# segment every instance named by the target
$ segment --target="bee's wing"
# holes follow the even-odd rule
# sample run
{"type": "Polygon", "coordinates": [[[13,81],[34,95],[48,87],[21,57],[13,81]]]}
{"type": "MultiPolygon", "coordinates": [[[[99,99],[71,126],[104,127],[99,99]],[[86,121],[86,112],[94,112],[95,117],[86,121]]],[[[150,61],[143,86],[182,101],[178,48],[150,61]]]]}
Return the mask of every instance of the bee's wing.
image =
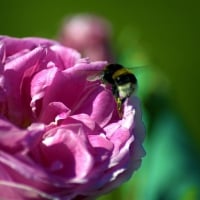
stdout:
{"type": "Polygon", "coordinates": [[[68,71],[70,71],[70,70],[79,74],[83,76],[85,76],[88,81],[92,81],[101,80],[101,79],[103,76],[103,74],[105,66],[107,66],[107,61],[95,61],[91,63],[85,62],[86,61],[78,63],[76,65],[70,69],[69,67],[68,71]]]}
{"type": "Polygon", "coordinates": [[[101,71],[94,71],[90,73],[92,74],[87,76],[87,80],[93,82],[93,81],[102,80],[103,74],[103,72],[101,71]]]}
{"type": "Polygon", "coordinates": [[[138,71],[139,70],[143,70],[148,67],[150,66],[147,65],[137,65],[139,66],[126,67],[127,70],[131,72],[138,71]]]}
{"type": "Polygon", "coordinates": [[[73,70],[81,76],[85,76],[86,78],[86,80],[93,82],[99,80],[101,80],[103,76],[103,71],[101,70],[91,70],[85,69],[87,70],[78,69],[77,70],[73,70]]]}

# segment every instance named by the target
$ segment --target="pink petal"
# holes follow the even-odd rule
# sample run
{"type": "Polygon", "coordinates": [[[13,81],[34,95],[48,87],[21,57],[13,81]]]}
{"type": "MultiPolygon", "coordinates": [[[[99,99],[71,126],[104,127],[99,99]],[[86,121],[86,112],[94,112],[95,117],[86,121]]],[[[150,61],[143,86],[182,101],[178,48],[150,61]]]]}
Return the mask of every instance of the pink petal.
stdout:
{"type": "Polygon", "coordinates": [[[103,91],[97,95],[93,102],[93,109],[91,114],[91,118],[95,121],[102,127],[103,127],[108,124],[112,116],[114,109],[116,109],[116,104],[112,94],[111,94],[110,90],[105,90],[103,91]]]}
{"type": "Polygon", "coordinates": [[[113,143],[108,140],[104,134],[99,134],[101,135],[89,135],[89,140],[91,144],[95,151],[96,162],[102,162],[110,157],[110,151],[111,153],[114,147],[113,143]]]}
{"type": "Polygon", "coordinates": [[[34,163],[33,162],[28,164],[19,159],[15,156],[15,157],[9,155],[1,151],[0,152],[0,168],[2,169],[0,172],[0,194],[1,196],[10,197],[10,195],[13,197],[18,198],[21,200],[25,198],[31,198],[29,197],[35,198],[39,196],[37,195],[40,195],[48,197],[48,195],[44,193],[46,192],[41,192],[40,189],[44,191],[46,187],[47,189],[51,183],[49,180],[48,175],[39,166],[34,163]],[[14,191],[9,194],[6,194],[5,191],[14,191]]]}
{"type": "MultiPolygon", "coordinates": [[[[9,116],[7,117],[17,124],[23,124],[21,123],[25,120],[24,117],[24,112],[22,112],[24,107],[22,100],[21,92],[20,88],[21,84],[21,80],[26,69],[33,66],[37,64],[38,60],[43,56],[44,50],[43,48],[39,47],[32,51],[10,62],[5,65],[4,78],[4,88],[6,91],[7,99],[8,97],[7,103],[9,116]]],[[[28,96],[25,97],[28,98],[28,96]]]]}
{"type": "Polygon", "coordinates": [[[4,43],[6,47],[6,56],[9,56],[21,51],[25,49],[29,49],[31,50],[39,46],[49,46],[53,44],[56,44],[56,42],[51,40],[40,38],[32,38],[34,37],[26,38],[17,38],[5,36],[1,36],[0,39],[0,41],[4,43]]]}
{"type": "Polygon", "coordinates": [[[78,75],[70,73],[59,71],[54,75],[54,78],[51,85],[47,88],[43,101],[43,108],[51,102],[61,102],[67,106],[67,107],[72,108],[76,103],[76,102],[80,100],[82,93],[86,83],[84,78],[82,78],[78,75]]]}
{"type": "Polygon", "coordinates": [[[26,136],[27,132],[26,130],[21,130],[14,126],[14,125],[7,121],[6,120],[0,119],[0,143],[1,149],[4,148],[8,151],[11,151],[16,152],[16,150],[22,149],[22,142],[26,136]],[[16,137],[13,137],[14,136],[16,137]]]}
{"type": "MultiPolygon", "coordinates": [[[[85,127],[86,126],[90,131],[91,129],[91,134],[87,129],[87,134],[90,135],[90,134],[94,135],[97,134],[102,133],[104,132],[102,128],[99,127],[97,123],[93,120],[92,121],[91,117],[86,114],[80,113],[82,114],[72,115],[70,118],[77,121],[77,123],[83,123],[85,127]]],[[[66,123],[64,124],[68,123],[72,123],[68,121],[70,119],[67,119],[67,121],[63,121],[63,124],[66,123]]]]}
{"type": "Polygon", "coordinates": [[[1,119],[0,120],[0,145],[1,149],[4,149],[8,151],[8,152],[17,153],[18,151],[22,151],[29,150],[35,146],[41,139],[41,137],[45,130],[43,124],[33,124],[29,127],[26,129],[20,129],[9,122],[5,120],[1,119]]]}
{"type": "Polygon", "coordinates": [[[68,125],[59,127],[60,128],[55,128],[46,133],[46,136],[41,147],[41,154],[43,162],[45,161],[44,165],[48,166],[51,171],[55,173],[61,174],[67,178],[82,178],[86,176],[90,171],[93,165],[93,159],[90,152],[90,146],[87,139],[85,131],[84,132],[79,124],[68,125]]]}
{"type": "Polygon", "coordinates": [[[55,54],[59,57],[62,62],[64,66],[64,69],[67,68],[74,66],[76,63],[81,57],[80,52],[79,54],[76,50],[69,48],[58,45],[53,45],[55,46],[51,46],[51,48],[50,48],[54,53],[55,54]]]}
{"type": "Polygon", "coordinates": [[[43,98],[47,89],[52,83],[55,76],[58,71],[59,70],[55,67],[50,67],[52,68],[45,69],[37,73],[32,80],[31,85],[31,95],[32,99],[31,101],[31,105],[33,112],[35,112],[37,108],[36,107],[36,101],[37,101],[43,98]]]}
{"type": "Polygon", "coordinates": [[[76,113],[86,113],[91,116],[91,120],[92,119],[102,127],[104,127],[110,120],[112,116],[114,109],[116,109],[116,104],[113,96],[110,90],[105,90],[105,88],[100,86],[95,86],[95,85],[90,89],[86,89],[83,97],[78,104],[79,106],[76,111],[76,113]]]}
{"type": "Polygon", "coordinates": [[[6,54],[5,47],[4,43],[0,42],[0,72],[2,72],[3,68],[3,63],[5,62],[6,54]]]}
{"type": "Polygon", "coordinates": [[[44,123],[46,124],[57,121],[61,119],[63,119],[67,118],[67,115],[68,117],[70,113],[70,109],[66,107],[63,103],[59,102],[54,102],[50,103],[48,106],[47,105],[43,111],[40,116],[39,121],[44,123]]]}

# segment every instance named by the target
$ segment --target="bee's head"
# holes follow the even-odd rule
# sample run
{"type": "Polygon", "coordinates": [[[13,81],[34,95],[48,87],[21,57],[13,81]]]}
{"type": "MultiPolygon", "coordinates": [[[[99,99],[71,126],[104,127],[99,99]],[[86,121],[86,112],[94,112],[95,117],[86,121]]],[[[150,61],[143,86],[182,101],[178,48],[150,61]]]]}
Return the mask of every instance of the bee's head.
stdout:
{"type": "Polygon", "coordinates": [[[119,64],[109,64],[109,66],[108,64],[104,70],[103,79],[103,80],[109,83],[114,84],[113,75],[115,72],[121,69],[123,69],[123,66],[119,64]]]}
{"type": "Polygon", "coordinates": [[[124,73],[126,74],[122,74],[118,76],[114,79],[116,84],[119,85],[123,85],[129,83],[137,85],[135,84],[137,84],[137,80],[134,74],[128,73],[124,73]]]}

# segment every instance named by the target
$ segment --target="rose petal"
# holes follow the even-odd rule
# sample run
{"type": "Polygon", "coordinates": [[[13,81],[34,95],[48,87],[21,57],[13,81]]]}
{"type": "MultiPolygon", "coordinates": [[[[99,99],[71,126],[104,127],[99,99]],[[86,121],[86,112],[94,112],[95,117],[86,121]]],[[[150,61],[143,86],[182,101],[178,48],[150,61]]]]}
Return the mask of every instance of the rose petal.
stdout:
{"type": "Polygon", "coordinates": [[[7,174],[7,176],[1,177],[0,186],[4,186],[0,187],[0,194],[7,196],[3,190],[4,187],[5,186],[8,186],[7,190],[9,191],[11,187],[14,192],[13,196],[16,197],[20,196],[20,200],[23,197],[38,197],[41,193],[42,197],[43,195],[47,197],[49,195],[47,195],[36,188],[40,188],[41,190],[45,190],[45,187],[49,188],[47,187],[52,183],[49,180],[48,176],[45,172],[44,170],[34,163],[26,163],[19,159],[13,157],[1,151],[0,152],[0,168],[3,167],[2,171],[6,170],[7,174]]]}
{"type": "Polygon", "coordinates": [[[55,46],[51,46],[50,48],[54,53],[58,55],[64,66],[65,66],[64,69],[74,66],[78,60],[79,60],[81,56],[80,53],[79,53],[73,49],[64,47],[59,45],[53,45],[55,46]]]}
{"type": "Polygon", "coordinates": [[[109,158],[114,147],[114,145],[108,140],[104,134],[99,134],[101,135],[89,135],[89,140],[91,144],[95,151],[96,162],[99,162],[99,164],[102,164],[102,162],[109,158]]]}
{"type": "Polygon", "coordinates": [[[28,68],[33,66],[37,64],[38,61],[41,57],[43,55],[44,49],[40,47],[38,47],[32,51],[22,56],[21,56],[17,59],[6,64],[4,70],[4,87],[6,91],[7,98],[7,104],[9,116],[8,116],[10,120],[11,120],[17,124],[20,124],[25,120],[23,110],[24,106],[22,103],[20,87],[21,85],[21,80],[23,76],[24,71],[28,68]]]}
{"type": "Polygon", "coordinates": [[[45,139],[43,141],[41,148],[41,154],[43,162],[45,161],[44,165],[49,167],[50,170],[55,171],[55,173],[60,173],[67,178],[82,178],[86,176],[90,171],[93,165],[93,159],[90,152],[90,146],[85,133],[79,124],[73,124],[72,126],[68,125],[53,129],[47,132],[45,139]],[[48,156],[51,155],[51,157],[48,156]]]}
{"type": "Polygon", "coordinates": [[[21,130],[19,129],[9,122],[5,120],[1,119],[0,120],[0,145],[1,149],[5,149],[14,153],[15,152],[20,149],[22,149],[22,142],[25,137],[26,137],[27,131],[25,130],[21,130]],[[15,135],[15,137],[12,136],[15,135]]]}
{"type": "Polygon", "coordinates": [[[91,135],[97,134],[104,133],[103,129],[101,129],[95,121],[91,119],[91,117],[86,114],[80,113],[82,114],[73,115],[69,118],[66,120],[68,121],[63,121],[63,124],[72,123],[72,122],[67,120],[73,119],[73,120],[77,120],[78,123],[83,123],[85,127],[86,127],[91,130],[91,134],[90,132],[87,132],[88,135],[93,134],[91,135]]]}
{"type": "Polygon", "coordinates": [[[5,36],[0,36],[0,41],[5,44],[6,48],[6,55],[9,56],[21,51],[25,49],[29,49],[31,50],[39,46],[49,46],[56,43],[55,41],[47,39],[41,38],[28,37],[26,38],[17,38],[5,36]]]}
{"type": "Polygon", "coordinates": [[[45,93],[47,89],[52,83],[55,76],[58,71],[59,70],[55,67],[50,67],[52,68],[45,69],[37,73],[32,80],[31,85],[31,98],[32,96],[31,104],[30,104],[32,108],[33,112],[36,112],[36,102],[44,97],[45,93]]]}
{"type": "Polygon", "coordinates": [[[81,113],[86,113],[91,116],[91,120],[92,119],[102,127],[104,127],[110,120],[113,114],[114,109],[116,108],[116,104],[113,96],[111,92],[111,91],[103,89],[105,88],[103,87],[99,87],[96,89],[87,89],[87,90],[84,95],[84,98],[80,99],[79,104],[79,109],[77,108],[76,112],[81,113]]]}
{"type": "Polygon", "coordinates": [[[63,103],[59,102],[53,102],[51,103],[47,106],[46,106],[44,110],[41,114],[39,120],[39,121],[44,123],[46,124],[57,121],[61,119],[63,119],[67,118],[67,115],[68,117],[70,113],[70,109],[66,107],[63,103]]]}
{"type": "Polygon", "coordinates": [[[43,124],[32,124],[31,126],[24,130],[20,129],[9,122],[5,120],[1,119],[0,120],[0,147],[8,152],[13,153],[18,153],[18,151],[24,152],[23,151],[29,150],[39,143],[40,138],[41,140],[41,135],[44,133],[45,129],[43,124]],[[13,136],[14,134],[14,138],[13,136]]]}
{"type": "Polygon", "coordinates": [[[5,47],[4,43],[0,42],[0,71],[2,74],[3,66],[4,61],[5,63],[6,54],[5,47]]]}
{"type": "Polygon", "coordinates": [[[57,71],[57,72],[54,76],[54,78],[51,84],[46,91],[45,94],[43,101],[43,106],[47,105],[51,102],[60,102],[64,103],[67,107],[73,108],[80,99],[83,94],[82,94],[86,85],[85,76],[86,78],[86,76],[80,73],[72,73],[72,71],[70,70],[66,70],[64,71],[57,71]],[[64,90],[60,89],[64,87],[64,90]]]}

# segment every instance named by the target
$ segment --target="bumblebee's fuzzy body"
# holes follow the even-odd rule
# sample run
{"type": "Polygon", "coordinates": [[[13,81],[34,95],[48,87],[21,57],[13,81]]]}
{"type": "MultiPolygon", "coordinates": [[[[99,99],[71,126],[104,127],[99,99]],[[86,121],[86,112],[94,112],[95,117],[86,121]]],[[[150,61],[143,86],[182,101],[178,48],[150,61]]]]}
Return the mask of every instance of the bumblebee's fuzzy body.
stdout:
{"type": "Polygon", "coordinates": [[[109,64],[104,70],[103,76],[102,79],[105,82],[111,84],[112,88],[113,95],[114,95],[116,100],[119,112],[123,111],[122,110],[122,105],[127,98],[131,96],[131,94],[135,91],[137,84],[137,80],[134,74],[133,74],[126,69],[126,68],[119,64],[109,64]]]}

